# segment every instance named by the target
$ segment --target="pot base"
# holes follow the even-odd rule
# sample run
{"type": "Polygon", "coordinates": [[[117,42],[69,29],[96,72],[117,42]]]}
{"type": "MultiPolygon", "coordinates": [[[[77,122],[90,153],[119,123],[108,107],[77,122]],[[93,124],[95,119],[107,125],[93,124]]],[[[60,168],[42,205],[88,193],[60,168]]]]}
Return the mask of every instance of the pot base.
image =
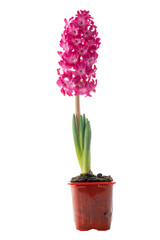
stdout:
{"type": "Polygon", "coordinates": [[[87,229],[81,228],[83,229],[79,229],[76,227],[77,230],[81,231],[85,231],[94,230],[92,229],[99,231],[106,231],[110,229],[111,228],[103,229],[91,228],[87,229]]]}

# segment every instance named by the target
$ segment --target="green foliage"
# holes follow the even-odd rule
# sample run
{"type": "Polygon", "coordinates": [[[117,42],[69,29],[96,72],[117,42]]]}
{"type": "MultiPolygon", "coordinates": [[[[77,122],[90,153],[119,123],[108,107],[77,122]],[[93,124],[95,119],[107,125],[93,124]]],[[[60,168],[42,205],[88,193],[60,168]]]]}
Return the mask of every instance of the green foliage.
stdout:
{"type": "Polygon", "coordinates": [[[91,169],[90,145],[91,143],[91,130],[90,123],[86,117],[85,118],[85,114],[81,115],[80,114],[79,125],[78,127],[76,119],[75,114],[73,114],[72,129],[73,127],[73,135],[75,147],[76,152],[78,160],[81,170],[82,173],[88,173],[91,169]]]}

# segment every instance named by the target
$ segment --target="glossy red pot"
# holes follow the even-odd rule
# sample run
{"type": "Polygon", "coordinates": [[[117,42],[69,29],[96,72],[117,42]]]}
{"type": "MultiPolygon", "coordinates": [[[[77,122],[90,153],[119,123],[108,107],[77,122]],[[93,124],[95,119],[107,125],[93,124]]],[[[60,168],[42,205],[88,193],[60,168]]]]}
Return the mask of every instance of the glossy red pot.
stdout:
{"type": "Polygon", "coordinates": [[[71,186],[73,204],[74,216],[75,224],[77,229],[82,231],[86,231],[92,229],[102,230],[106,230],[110,229],[112,216],[112,196],[113,184],[116,182],[89,182],[87,183],[69,183],[71,186]]]}

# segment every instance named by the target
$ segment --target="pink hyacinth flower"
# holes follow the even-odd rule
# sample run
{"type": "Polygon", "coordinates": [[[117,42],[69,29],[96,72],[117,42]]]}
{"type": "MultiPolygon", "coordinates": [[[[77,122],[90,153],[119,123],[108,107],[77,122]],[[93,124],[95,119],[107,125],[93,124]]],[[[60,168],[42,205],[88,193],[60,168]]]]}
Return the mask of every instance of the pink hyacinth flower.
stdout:
{"type": "Polygon", "coordinates": [[[61,58],[59,62],[60,67],[57,71],[59,76],[57,83],[61,90],[64,95],[67,94],[68,96],[79,95],[91,96],[91,92],[95,92],[96,84],[97,86],[96,73],[97,69],[95,65],[98,56],[97,51],[100,45],[100,39],[98,36],[97,28],[94,24],[93,18],[90,16],[89,11],[83,10],[77,12],[76,16],[69,19],[69,21],[65,20],[65,24],[64,31],[61,36],[62,36],[60,43],[60,47],[64,50],[57,52],[61,58]]]}

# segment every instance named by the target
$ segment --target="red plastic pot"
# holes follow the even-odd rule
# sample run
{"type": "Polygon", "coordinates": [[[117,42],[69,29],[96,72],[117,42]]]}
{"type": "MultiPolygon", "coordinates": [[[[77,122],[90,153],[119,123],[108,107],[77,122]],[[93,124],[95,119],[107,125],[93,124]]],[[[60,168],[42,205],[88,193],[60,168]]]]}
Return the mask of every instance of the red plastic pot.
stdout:
{"type": "Polygon", "coordinates": [[[82,231],[86,231],[92,229],[102,230],[106,230],[110,229],[112,217],[112,196],[113,184],[115,184],[115,182],[90,182],[86,183],[69,183],[71,186],[73,204],[74,216],[75,224],[77,229],[82,231]]]}

